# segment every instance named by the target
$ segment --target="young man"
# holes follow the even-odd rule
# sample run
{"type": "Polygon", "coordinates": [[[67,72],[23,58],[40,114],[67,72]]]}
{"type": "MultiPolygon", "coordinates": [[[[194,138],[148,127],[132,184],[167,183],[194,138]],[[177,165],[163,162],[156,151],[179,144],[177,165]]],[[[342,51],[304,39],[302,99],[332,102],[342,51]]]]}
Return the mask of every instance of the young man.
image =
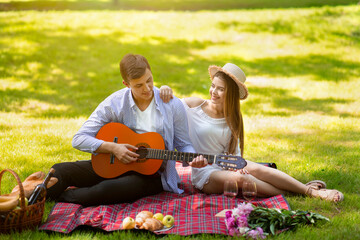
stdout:
{"type": "MultiPolygon", "coordinates": [[[[171,150],[177,149],[182,152],[195,152],[189,138],[186,114],[184,107],[179,99],[174,97],[169,103],[163,103],[159,96],[159,89],[153,86],[153,78],[150,66],[146,58],[140,55],[127,54],[120,62],[120,70],[123,80],[123,84],[127,87],[114,93],[105,99],[96,109],[75,135],[72,142],[74,148],[94,154],[101,153],[111,153],[124,164],[129,164],[137,160],[139,155],[134,152],[137,148],[129,144],[120,144],[100,140],[95,137],[101,127],[110,122],[116,122],[124,124],[137,133],[152,132],[157,132],[163,137],[166,149],[171,150]]],[[[65,162],[53,165],[58,182],[48,189],[47,197],[54,200],[81,204],[85,206],[126,202],[131,202],[139,198],[159,193],[163,190],[181,194],[183,191],[177,187],[180,180],[175,167],[175,161],[167,161],[155,175],[142,175],[135,172],[128,172],[116,178],[108,179],[100,177],[95,173],[90,161],[65,162]],[[70,185],[77,188],[67,189],[70,185]]],[[[207,164],[205,159],[197,160],[189,164],[193,167],[201,167],[207,164]]]]}

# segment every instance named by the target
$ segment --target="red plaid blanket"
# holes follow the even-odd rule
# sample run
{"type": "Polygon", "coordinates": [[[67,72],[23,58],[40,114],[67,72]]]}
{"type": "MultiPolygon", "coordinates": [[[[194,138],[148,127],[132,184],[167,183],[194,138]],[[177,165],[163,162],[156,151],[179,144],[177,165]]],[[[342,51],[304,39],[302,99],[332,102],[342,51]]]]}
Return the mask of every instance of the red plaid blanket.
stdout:
{"type": "MultiPolygon", "coordinates": [[[[166,192],[156,195],[143,198],[131,203],[85,207],[77,204],[65,203],[60,202],[55,204],[45,223],[41,225],[39,229],[67,233],[73,231],[76,227],[84,225],[93,227],[108,231],[122,230],[122,220],[128,216],[135,218],[136,214],[144,209],[154,213],[160,212],[165,215],[169,214],[174,216],[175,220],[175,227],[167,231],[158,233],[159,234],[168,234],[189,235],[202,233],[221,234],[227,234],[224,219],[215,217],[216,214],[224,209],[232,209],[245,200],[239,198],[233,199],[220,195],[210,195],[202,194],[192,187],[191,182],[191,172],[190,167],[182,167],[181,163],[177,163],[176,167],[182,180],[181,187],[185,191],[182,195],[166,192]]],[[[272,208],[276,208],[291,209],[283,195],[279,195],[274,197],[262,199],[253,202],[254,205],[272,208]]]]}

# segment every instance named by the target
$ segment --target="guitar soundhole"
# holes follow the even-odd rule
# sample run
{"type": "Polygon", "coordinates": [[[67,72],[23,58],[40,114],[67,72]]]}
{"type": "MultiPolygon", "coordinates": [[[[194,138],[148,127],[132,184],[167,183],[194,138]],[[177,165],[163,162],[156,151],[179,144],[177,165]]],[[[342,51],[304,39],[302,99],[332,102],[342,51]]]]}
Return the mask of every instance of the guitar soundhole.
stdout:
{"type": "Polygon", "coordinates": [[[135,146],[138,147],[138,150],[135,152],[140,155],[137,161],[137,162],[142,163],[140,162],[144,162],[146,161],[146,157],[148,153],[148,152],[147,148],[151,148],[150,147],[147,143],[140,143],[135,146]]]}

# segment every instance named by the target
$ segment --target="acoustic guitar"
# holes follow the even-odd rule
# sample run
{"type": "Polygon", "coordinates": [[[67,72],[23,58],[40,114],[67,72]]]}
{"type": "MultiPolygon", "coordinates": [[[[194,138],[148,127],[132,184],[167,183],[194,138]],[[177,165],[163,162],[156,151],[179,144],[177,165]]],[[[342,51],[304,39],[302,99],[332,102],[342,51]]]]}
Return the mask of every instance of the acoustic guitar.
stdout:
{"type": "Polygon", "coordinates": [[[126,126],[120,123],[116,123],[112,122],[105,125],[100,129],[96,136],[96,138],[107,141],[133,145],[137,147],[136,153],[140,155],[137,161],[129,164],[125,164],[120,161],[110,153],[100,153],[96,155],[93,154],[91,160],[94,171],[100,176],[106,178],[113,178],[121,175],[129,171],[134,171],[146,175],[151,175],[157,172],[160,168],[163,161],[172,160],[179,161],[185,163],[191,162],[196,156],[202,155],[207,159],[209,164],[216,164],[224,169],[240,169],[245,167],[247,163],[242,157],[229,155],[213,155],[197,153],[182,152],[165,150],[165,146],[164,141],[161,135],[155,132],[149,132],[140,134],[136,133],[126,126]]]}

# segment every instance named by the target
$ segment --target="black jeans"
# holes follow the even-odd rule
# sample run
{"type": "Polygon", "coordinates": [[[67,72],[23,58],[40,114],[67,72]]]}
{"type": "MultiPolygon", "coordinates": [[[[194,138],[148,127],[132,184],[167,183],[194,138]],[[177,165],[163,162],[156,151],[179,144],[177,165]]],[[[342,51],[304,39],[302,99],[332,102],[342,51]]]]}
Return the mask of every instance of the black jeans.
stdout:
{"type": "Polygon", "coordinates": [[[90,159],[85,161],[69,162],[59,163],[54,165],[55,172],[54,177],[58,178],[58,182],[47,190],[47,199],[63,202],[68,202],[80,204],[84,206],[89,206],[105,204],[125,203],[132,202],[143,197],[160,193],[163,189],[160,175],[157,174],[148,176],[139,174],[135,172],[128,172],[116,178],[109,179],[98,176],[93,170],[90,159]],[[74,186],[78,188],[66,190],[69,186],[74,186]]]}

